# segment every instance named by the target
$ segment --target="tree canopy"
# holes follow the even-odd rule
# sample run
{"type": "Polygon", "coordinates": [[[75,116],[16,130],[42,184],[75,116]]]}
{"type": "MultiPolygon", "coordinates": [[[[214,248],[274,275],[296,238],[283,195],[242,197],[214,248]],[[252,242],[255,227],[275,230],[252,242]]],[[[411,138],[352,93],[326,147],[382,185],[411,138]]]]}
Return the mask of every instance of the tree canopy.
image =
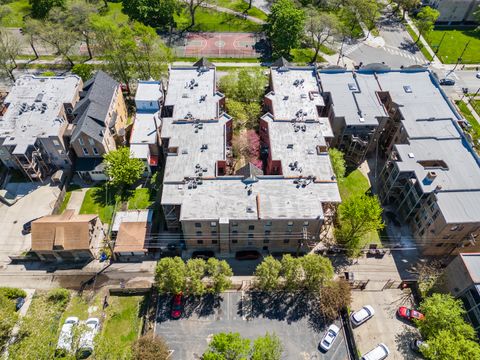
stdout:
{"type": "Polygon", "coordinates": [[[156,336],[152,336],[152,334],[146,334],[133,342],[132,347],[132,360],[164,360],[168,359],[169,353],[169,349],[162,337],[156,336]]]}
{"type": "Polygon", "coordinates": [[[436,21],[440,15],[439,11],[428,6],[426,6],[421,9],[417,15],[417,21],[416,25],[419,31],[419,35],[415,43],[417,43],[422,35],[432,30],[436,21]]]}
{"type": "Polygon", "coordinates": [[[52,8],[57,7],[64,7],[66,3],[66,0],[29,0],[29,4],[31,5],[31,12],[33,17],[35,18],[42,19],[46,18],[52,8]]]}
{"type": "Polygon", "coordinates": [[[282,356],[283,350],[283,346],[278,336],[274,334],[269,334],[268,332],[262,337],[258,337],[254,342],[252,351],[251,360],[280,360],[282,356]]]}
{"type": "Polygon", "coordinates": [[[123,189],[132,185],[141,178],[145,168],[144,164],[140,159],[132,158],[130,156],[130,149],[127,147],[122,147],[117,150],[111,151],[104,155],[105,173],[109,179],[110,183],[123,189]]]}
{"type": "Polygon", "coordinates": [[[337,179],[339,180],[343,178],[344,178],[346,170],[346,163],[345,161],[343,152],[335,148],[330,148],[329,150],[329,154],[333,170],[337,179]]]}
{"type": "Polygon", "coordinates": [[[278,0],[271,6],[271,12],[268,16],[267,26],[266,28],[272,49],[272,54],[273,58],[277,58],[281,57],[290,58],[290,50],[299,46],[304,31],[305,15],[304,11],[296,7],[295,3],[291,0],[278,0]]]}
{"type": "Polygon", "coordinates": [[[173,28],[176,24],[174,18],[174,14],[180,12],[180,2],[177,0],[122,0],[123,7],[122,11],[130,17],[131,19],[136,20],[154,28],[167,29],[173,28]]]}
{"type": "Polygon", "coordinates": [[[261,289],[267,291],[278,290],[280,286],[280,274],[282,267],[281,263],[272,256],[268,256],[256,267],[255,274],[256,286],[261,289]]]}

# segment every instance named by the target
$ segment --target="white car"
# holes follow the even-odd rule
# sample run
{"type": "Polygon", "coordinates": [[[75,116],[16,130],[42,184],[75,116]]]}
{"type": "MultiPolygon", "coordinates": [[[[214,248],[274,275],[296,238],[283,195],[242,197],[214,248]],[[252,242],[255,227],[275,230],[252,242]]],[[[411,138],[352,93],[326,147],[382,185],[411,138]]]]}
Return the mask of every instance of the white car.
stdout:
{"type": "Polygon", "coordinates": [[[360,358],[362,359],[360,360],[382,360],[386,358],[387,358],[390,353],[390,352],[388,348],[385,344],[381,343],[360,358]]]}
{"type": "Polygon", "coordinates": [[[327,351],[330,349],[339,333],[340,329],[335,325],[333,324],[329,326],[329,327],[325,333],[320,343],[320,347],[324,350],[327,351]]]}
{"type": "Polygon", "coordinates": [[[73,328],[77,325],[79,321],[78,317],[68,317],[62,326],[57,345],[57,350],[59,351],[72,352],[73,328]]]}
{"type": "Polygon", "coordinates": [[[80,358],[85,358],[89,356],[93,353],[94,347],[94,341],[95,337],[98,332],[100,326],[100,322],[98,318],[89,318],[85,323],[86,329],[82,334],[79,341],[78,352],[80,358]]]}
{"type": "Polygon", "coordinates": [[[351,322],[356,326],[358,326],[365,322],[372,317],[375,313],[373,307],[369,305],[366,305],[359,310],[351,314],[351,322]]]}

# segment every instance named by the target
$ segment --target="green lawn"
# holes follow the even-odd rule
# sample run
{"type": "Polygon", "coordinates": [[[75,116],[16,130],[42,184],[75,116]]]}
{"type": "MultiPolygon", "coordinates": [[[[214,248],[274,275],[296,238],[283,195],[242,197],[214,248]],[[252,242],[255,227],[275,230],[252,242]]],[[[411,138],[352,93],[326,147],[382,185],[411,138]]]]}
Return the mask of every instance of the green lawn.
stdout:
{"type": "Polygon", "coordinates": [[[102,313],[102,308],[104,292],[99,292],[91,296],[92,293],[84,292],[82,297],[78,296],[73,296],[70,301],[60,321],[61,325],[68,316],[74,316],[78,317],[81,321],[86,320],[90,317],[100,317],[102,313]]]}
{"type": "Polygon", "coordinates": [[[475,64],[480,63],[480,32],[472,30],[443,30],[437,29],[428,33],[425,38],[434,50],[436,45],[440,45],[437,55],[443,63],[451,64],[456,63],[459,56],[460,56],[468,41],[470,42],[462,58],[461,64],[475,64]],[[440,43],[444,33],[445,35],[444,40],[440,43]]]}
{"type": "MultiPolygon", "coordinates": [[[[370,185],[368,179],[357,169],[352,172],[347,176],[339,181],[339,189],[342,200],[346,200],[350,196],[357,194],[364,194],[370,189],[370,185]]],[[[363,242],[363,246],[373,243],[381,245],[380,237],[378,232],[373,231],[364,236],[363,242]]]]}
{"type": "Polygon", "coordinates": [[[140,188],[135,190],[132,197],[128,200],[128,209],[146,209],[150,207],[154,201],[154,200],[151,196],[151,192],[146,188],[140,188]]]}
{"type": "MultiPolygon", "coordinates": [[[[239,12],[244,13],[248,7],[248,3],[242,0],[211,0],[207,1],[218,6],[230,9],[239,12]]],[[[261,10],[253,6],[246,13],[250,16],[255,17],[264,21],[267,21],[268,16],[261,10]]]]}
{"type": "MultiPolygon", "coordinates": [[[[210,9],[200,8],[197,9],[195,17],[196,25],[190,30],[194,31],[209,32],[258,32],[262,31],[262,25],[254,23],[248,20],[242,19],[234,15],[215,11],[210,9]]],[[[188,12],[184,10],[180,15],[175,14],[174,17],[177,24],[177,28],[184,29],[190,24],[190,18],[188,12]]]]}
{"type": "Polygon", "coordinates": [[[79,186],[77,185],[69,185],[63,201],[59,209],[59,212],[57,213],[61,214],[65,211],[72,194],[72,192],[79,189],[79,186]]]}
{"type": "Polygon", "coordinates": [[[114,212],[115,204],[115,194],[112,188],[108,189],[108,186],[103,186],[99,187],[90,188],[86,193],[80,210],[80,214],[99,214],[100,220],[104,223],[110,223],[114,212]]]}
{"type": "Polygon", "coordinates": [[[23,17],[28,14],[29,14],[31,10],[31,6],[29,4],[29,0],[17,0],[7,4],[10,8],[13,11],[1,21],[1,25],[5,27],[23,27],[23,17]]]}
{"type": "MultiPolygon", "coordinates": [[[[292,58],[291,62],[301,65],[305,64],[310,63],[315,53],[316,52],[312,49],[308,48],[309,49],[293,49],[289,52],[292,58]]],[[[316,62],[325,62],[325,59],[319,55],[318,55],[316,59],[316,62]]]]}
{"type": "MultiPolygon", "coordinates": [[[[429,52],[420,41],[416,44],[424,56],[427,60],[431,61],[434,59],[433,58],[429,52]]],[[[413,30],[407,23],[403,24],[405,25],[406,29],[413,41],[417,41],[418,36],[413,30]]]]}

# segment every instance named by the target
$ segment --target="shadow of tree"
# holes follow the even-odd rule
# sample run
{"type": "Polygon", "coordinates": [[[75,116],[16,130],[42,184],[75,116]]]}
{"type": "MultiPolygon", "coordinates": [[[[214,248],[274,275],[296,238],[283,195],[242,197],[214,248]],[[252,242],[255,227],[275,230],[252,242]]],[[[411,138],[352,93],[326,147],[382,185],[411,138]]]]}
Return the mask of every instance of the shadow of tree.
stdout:
{"type": "Polygon", "coordinates": [[[419,359],[420,357],[413,353],[413,352],[410,348],[410,344],[413,340],[421,338],[420,337],[417,330],[408,326],[404,326],[401,333],[395,335],[395,342],[398,350],[402,355],[404,360],[410,360],[419,359]]]}

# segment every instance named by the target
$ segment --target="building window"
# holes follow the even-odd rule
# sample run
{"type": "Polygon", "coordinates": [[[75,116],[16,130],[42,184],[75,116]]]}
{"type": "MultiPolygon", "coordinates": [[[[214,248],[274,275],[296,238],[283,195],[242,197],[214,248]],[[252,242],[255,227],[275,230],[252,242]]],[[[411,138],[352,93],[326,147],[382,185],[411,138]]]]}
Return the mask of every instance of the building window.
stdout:
{"type": "Polygon", "coordinates": [[[253,242],[249,241],[248,240],[248,245],[251,246],[253,245],[253,242]]]}
{"type": "Polygon", "coordinates": [[[93,151],[94,155],[99,155],[99,153],[96,147],[93,147],[93,151]]]}
{"type": "Polygon", "coordinates": [[[309,222],[307,221],[306,220],[303,224],[303,226],[309,226],[309,222]]]}
{"type": "Polygon", "coordinates": [[[196,234],[197,236],[201,236],[202,234],[202,232],[201,231],[197,231],[196,234]]]}
{"type": "Polygon", "coordinates": [[[218,240],[214,239],[212,240],[212,244],[217,244],[218,242],[218,240]]]}
{"type": "Polygon", "coordinates": [[[272,221],[269,221],[265,223],[265,227],[271,227],[272,225],[272,221]]]}
{"type": "Polygon", "coordinates": [[[217,231],[212,231],[211,234],[213,236],[217,236],[217,231]]]}
{"type": "Polygon", "coordinates": [[[249,229],[250,231],[255,229],[255,226],[253,225],[249,225],[248,231],[249,229]]]}
{"type": "Polygon", "coordinates": [[[290,227],[293,226],[293,221],[288,221],[287,225],[290,227]]]}
{"type": "Polygon", "coordinates": [[[212,227],[216,227],[217,225],[217,223],[215,222],[211,222],[210,225],[212,227]]]}
{"type": "Polygon", "coordinates": [[[263,243],[269,243],[269,239],[266,239],[266,237],[263,241],[263,243]]]}
{"type": "Polygon", "coordinates": [[[95,145],[95,143],[93,139],[91,138],[88,139],[90,145],[93,145],[91,146],[95,145]]]}
{"type": "Polygon", "coordinates": [[[438,243],[434,246],[439,247],[440,247],[444,246],[444,243],[438,243]]]}
{"type": "Polygon", "coordinates": [[[254,234],[248,234],[248,238],[250,239],[254,237],[254,234]]]}
{"type": "Polygon", "coordinates": [[[287,244],[291,241],[288,239],[284,239],[283,242],[285,244],[287,244]]]}
{"type": "Polygon", "coordinates": [[[269,230],[265,230],[265,236],[269,236],[271,233],[271,231],[269,230]]]}
{"type": "Polygon", "coordinates": [[[58,140],[54,139],[53,138],[53,142],[54,146],[60,146],[60,144],[58,140]]]}
{"type": "Polygon", "coordinates": [[[235,236],[239,233],[238,232],[237,230],[233,230],[232,233],[233,236],[235,236]]]}
{"type": "Polygon", "coordinates": [[[197,244],[203,244],[203,240],[199,239],[198,241],[197,239],[197,244]]]}
{"type": "Polygon", "coordinates": [[[232,239],[232,243],[234,244],[238,243],[238,240],[234,239],[232,239]]]}
{"type": "Polygon", "coordinates": [[[238,223],[235,222],[230,225],[233,227],[238,227],[238,223]]]}
{"type": "Polygon", "coordinates": [[[89,152],[87,148],[83,147],[82,150],[83,148],[83,154],[85,155],[89,155],[89,152]]]}
{"type": "Polygon", "coordinates": [[[201,223],[195,223],[195,227],[197,228],[201,228],[201,223]]]}
{"type": "Polygon", "coordinates": [[[84,146],[84,142],[82,138],[79,138],[79,144],[82,146],[84,146]]]}

